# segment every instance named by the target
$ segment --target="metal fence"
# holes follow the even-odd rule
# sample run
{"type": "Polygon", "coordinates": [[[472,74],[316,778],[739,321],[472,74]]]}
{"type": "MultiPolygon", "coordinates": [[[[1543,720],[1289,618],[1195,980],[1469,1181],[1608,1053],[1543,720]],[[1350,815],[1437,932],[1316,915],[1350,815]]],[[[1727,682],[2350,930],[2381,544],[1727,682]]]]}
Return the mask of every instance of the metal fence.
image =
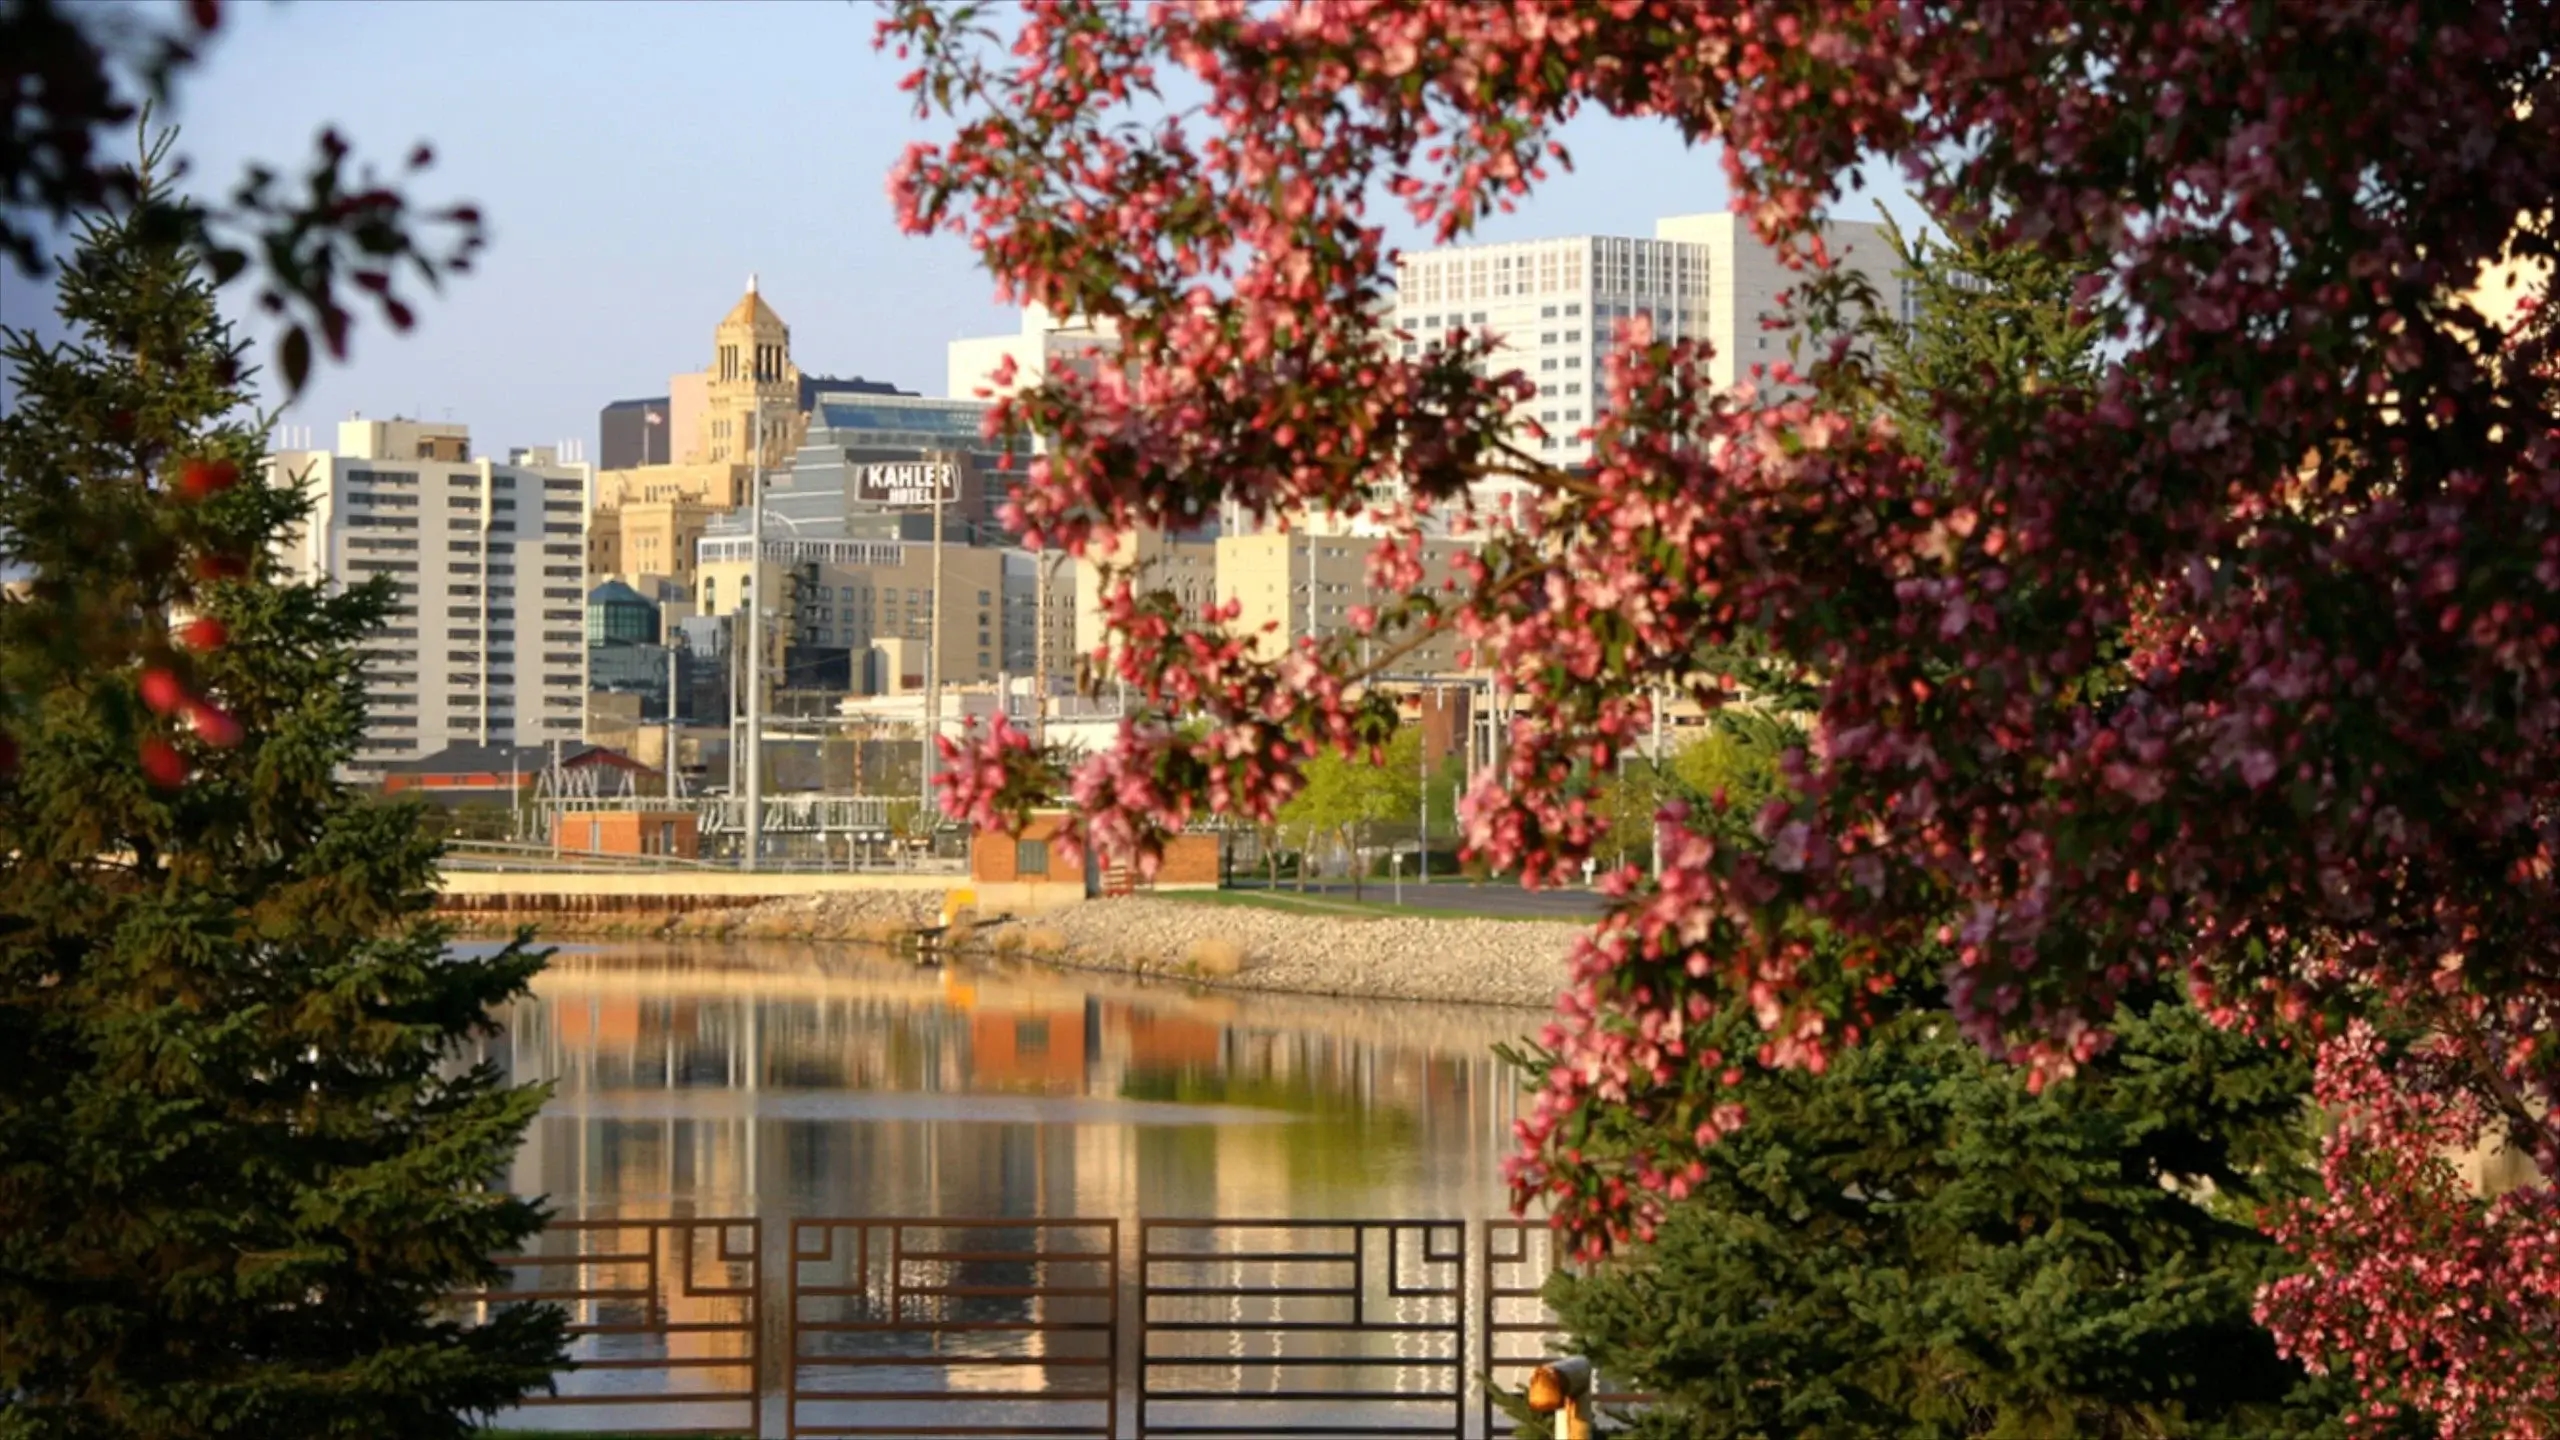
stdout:
{"type": "MultiPolygon", "coordinates": [[[[1539,1221],[1485,1221],[1481,1256],[1478,1372],[1491,1383],[1481,1387],[1481,1435],[1495,1440],[1515,1434],[1514,1424],[1495,1404],[1494,1387],[1516,1394],[1525,1389],[1531,1372],[1542,1362],[1560,1353],[1564,1337],[1555,1314],[1543,1299],[1543,1287],[1560,1262],[1556,1234],[1539,1221]]],[[[1593,1376],[1591,1404],[1605,1416],[1646,1403],[1646,1395],[1611,1390],[1607,1374],[1593,1376]]]]}
{"type": "Polygon", "coordinates": [[[469,1318],[483,1319],[499,1308],[541,1301],[567,1310],[572,1368],[556,1380],[556,1394],[528,1397],[523,1405],[557,1413],[527,1423],[585,1428],[604,1424],[671,1434],[757,1434],[762,1407],[763,1227],[753,1218],[554,1221],[525,1253],[496,1258],[506,1275],[499,1286],[460,1298],[469,1318]]]}
{"type": "MultiPolygon", "coordinates": [[[[1100,1440],[1239,1440],[1306,1435],[1472,1440],[1513,1434],[1486,1381],[1513,1392],[1562,1339],[1539,1294],[1559,1255],[1539,1221],[1141,1219],[1130,1251],[1119,1219],[844,1217],[777,1220],[788,1243],[771,1253],[753,1217],[556,1221],[524,1254],[500,1257],[504,1283],[457,1299],[467,1318],[541,1300],[569,1309],[573,1362],[553,1395],[530,1397],[504,1426],[826,1440],[832,1437],[1052,1436],[1100,1440]]],[[[1637,1404],[1643,1397],[1609,1394],[1603,1406],[1637,1404]]]]}
{"type": "Polygon", "coordinates": [[[1082,1436],[1113,1440],[1118,1430],[1119,1226],[1115,1220],[793,1220],[785,1437],[1013,1435],[1082,1436]]]}
{"type": "Polygon", "coordinates": [[[1303,1435],[1428,1436],[1464,1440],[1466,1227],[1455,1221],[1272,1221],[1154,1220],[1141,1222],[1139,1293],[1142,1334],[1136,1386],[1138,1435],[1234,1440],[1303,1435]]]}

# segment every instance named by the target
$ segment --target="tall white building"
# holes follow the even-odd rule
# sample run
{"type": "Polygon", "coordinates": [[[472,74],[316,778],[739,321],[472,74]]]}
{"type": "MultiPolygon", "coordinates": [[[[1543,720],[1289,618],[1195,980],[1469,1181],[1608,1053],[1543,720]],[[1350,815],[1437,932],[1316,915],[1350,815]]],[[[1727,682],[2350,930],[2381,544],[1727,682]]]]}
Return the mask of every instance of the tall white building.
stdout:
{"type": "Polygon", "coordinates": [[[333,450],[279,450],[268,462],[276,474],[308,486],[314,505],[305,527],[287,541],[289,562],[300,576],[352,584],[387,575],[396,587],[395,610],[364,647],[369,715],[355,771],[426,756],[455,743],[535,745],[581,738],[586,687],[585,552],[590,466],[561,462],[554,448],[519,450],[505,464],[472,455],[467,426],[396,420],[343,422],[333,450]]]}
{"type": "Polygon", "coordinates": [[[961,401],[999,397],[1036,384],[1051,364],[1062,363],[1089,373],[1101,357],[1117,351],[1118,338],[1107,321],[1099,324],[1081,319],[1061,319],[1035,304],[1024,310],[1021,329],[1015,334],[957,339],[946,345],[946,396],[961,401]],[[1015,365],[1011,382],[998,385],[992,377],[1009,357],[1015,365]]]}
{"type": "MultiPolygon", "coordinates": [[[[1509,243],[1450,246],[1401,256],[1391,325],[1414,336],[1400,347],[1414,357],[1458,328],[1500,339],[1497,367],[1518,367],[1538,388],[1518,418],[1540,422],[1546,438],[1527,443],[1543,459],[1570,466],[1589,459],[1590,446],[1579,433],[1599,418],[1606,392],[1604,363],[1620,321],[1650,313],[1657,336],[1712,342],[1711,379],[1730,387],[1758,368],[1787,358],[1788,333],[1763,330],[1762,319],[1780,312],[1780,295],[1801,279],[1753,236],[1746,220],[1729,212],[1663,218],[1651,239],[1595,235],[1509,243]]],[[[1889,243],[1878,224],[1832,221],[1824,232],[1835,254],[1875,285],[1887,315],[1901,315],[1900,289],[1889,243]]]]}

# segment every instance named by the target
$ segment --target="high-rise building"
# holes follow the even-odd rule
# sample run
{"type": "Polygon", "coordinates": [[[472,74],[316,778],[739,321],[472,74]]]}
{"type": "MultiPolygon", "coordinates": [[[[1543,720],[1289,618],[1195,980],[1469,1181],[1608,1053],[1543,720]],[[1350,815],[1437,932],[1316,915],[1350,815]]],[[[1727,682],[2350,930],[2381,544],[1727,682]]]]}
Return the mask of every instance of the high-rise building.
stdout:
{"type": "MultiPolygon", "coordinates": [[[[699,604],[705,616],[735,616],[760,588],[766,596],[763,622],[769,675],[782,675],[788,652],[842,650],[852,656],[849,689],[862,694],[893,693],[922,685],[936,604],[932,546],[900,541],[797,538],[769,528],[761,566],[749,563],[754,547],[742,529],[723,525],[701,540],[699,604]]],[[[1033,673],[1037,664],[1040,566],[1028,551],[950,542],[943,547],[940,587],[944,612],[938,668],[941,683],[960,686],[1033,673]]],[[[1052,615],[1072,600],[1052,589],[1052,615]]],[[[1053,652],[1053,668],[1073,665],[1053,652]]]]}
{"type": "Polygon", "coordinates": [[[609,472],[666,464],[672,457],[670,428],[671,410],[669,397],[618,400],[607,404],[599,413],[598,467],[609,472]]]}
{"type": "Polygon", "coordinates": [[[1074,642],[1078,654],[1091,654],[1106,640],[1101,602],[1105,570],[1130,570],[1133,585],[1140,594],[1171,594],[1187,614],[1197,618],[1208,605],[1221,601],[1219,578],[1220,542],[1214,534],[1175,536],[1153,530],[1125,534],[1109,553],[1091,552],[1074,562],[1074,642]]]}
{"type": "MultiPolygon", "coordinates": [[[[1215,542],[1216,600],[1237,605],[1239,613],[1228,629],[1250,640],[1259,658],[1277,658],[1310,637],[1322,640],[1356,630],[1356,611],[1385,609],[1402,596],[1370,587],[1366,563],[1379,538],[1357,526],[1302,523],[1290,530],[1267,529],[1247,534],[1219,536],[1215,542]]],[[[1457,672],[1465,638],[1450,630],[1422,641],[1386,665],[1391,676],[1439,675],[1457,672]]],[[[1477,548],[1471,540],[1427,539],[1423,543],[1424,586],[1435,590],[1454,575],[1454,561],[1477,548]]],[[[1411,632],[1379,633],[1375,643],[1384,650],[1411,642],[1411,632]]]]}
{"type": "Polygon", "coordinates": [[[1037,383],[1052,364],[1088,372],[1106,356],[1117,351],[1117,338],[1109,324],[1057,317],[1036,304],[1024,310],[1021,328],[1016,334],[959,339],[947,344],[946,396],[960,400],[998,397],[1037,383]],[[999,383],[993,378],[1009,358],[1015,367],[1009,382],[999,383]]]}
{"type": "Polygon", "coordinates": [[[792,356],[790,331],[750,278],[746,292],[714,328],[712,364],[703,371],[671,377],[668,397],[612,402],[599,413],[600,452],[605,458],[593,499],[588,566],[591,577],[623,579],[646,591],[645,581],[661,577],[690,588],[698,543],[714,515],[744,504],[755,450],[750,432],[762,406],[769,472],[787,469],[821,399],[832,396],[897,397],[905,393],[884,382],[803,374],[792,356]]]}
{"type": "MultiPolygon", "coordinates": [[[[1662,218],[1652,238],[1588,235],[1533,241],[1451,246],[1402,256],[1391,324],[1412,337],[1399,343],[1405,356],[1419,356],[1457,329],[1501,340],[1496,367],[1518,369],[1537,385],[1535,396],[1518,410],[1519,420],[1538,422],[1545,437],[1531,443],[1539,457],[1566,467],[1591,457],[1585,430],[1599,420],[1607,392],[1604,367],[1620,322],[1649,314],[1657,337],[1711,342],[1710,378],[1719,386],[1734,386],[1757,369],[1787,359],[1791,331],[1767,329],[1763,321],[1782,312],[1782,295],[1801,280],[1752,234],[1746,219],[1727,212],[1662,218]]],[[[1832,221],[1824,229],[1833,252],[1875,286],[1887,315],[1901,315],[1900,287],[1887,237],[1876,224],[1832,221]]],[[[1506,487],[1492,485],[1479,493],[1498,496],[1506,487]]]]}
{"type": "Polygon", "coordinates": [[[585,565],[588,465],[561,463],[552,447],[515,451],[505,463],[473,457],[467,427],[405,420],[357,420],[340,424],[335,449],[278,451],[269,462],[276,476],[309,485],[315,508],[286,545],[287,562],[299,576],[351,585],[386,576],[394,585],[395,607],[382,629],[363,644],[368,717],[354,768],[361,773],[460,743],[525,745],[580,738],[586,682],[585,565]]]}
{"type": "Polygon", "coordinates": [[[930,489],[948,483],[942,521],[947,541],[1002,545],[1001,509],[1023,471],[1019,456],[1009,469],[1003,444],[983,438],[986,403],[909,396],[825,395],[816,402],[786,478],[767,477],[768,530],[779,523],[800,536],[927,540],[933,525],[930,489]]]}

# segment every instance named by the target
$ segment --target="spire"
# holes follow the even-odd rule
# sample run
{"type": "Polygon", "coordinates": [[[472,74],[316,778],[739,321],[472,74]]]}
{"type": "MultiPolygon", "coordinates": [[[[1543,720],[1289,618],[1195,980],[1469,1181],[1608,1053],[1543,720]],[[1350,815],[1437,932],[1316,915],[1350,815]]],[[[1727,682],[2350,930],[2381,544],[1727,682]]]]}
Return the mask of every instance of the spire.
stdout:
{"type": "Polygon", "coordinates": [[[751,272],[746,285],[746,294],[755,295],[758,290],[757,273],[751,272]]]}

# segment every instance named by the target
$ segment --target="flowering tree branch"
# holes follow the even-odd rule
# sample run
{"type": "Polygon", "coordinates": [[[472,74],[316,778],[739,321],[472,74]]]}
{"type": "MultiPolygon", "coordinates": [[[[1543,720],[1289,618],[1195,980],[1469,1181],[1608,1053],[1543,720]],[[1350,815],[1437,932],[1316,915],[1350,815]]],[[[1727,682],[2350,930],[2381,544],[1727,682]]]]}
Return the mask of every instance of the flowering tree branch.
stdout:
{"type": "MultiPolygon", "coordinates": [[[[1577,782],[1635,742],[1658,688],[1723,696],[1708,659],[1747,653],[1811,684],[1809,740],[1744,834],[1666,814],[1663,878],[1621,876],[1616,907],[1580,950],[1512,1183],[1590,1248],[1645,1234],[1667,1191],[1730,1126],[1724,1071],[1687,1047],[1698,1018],[1744,1009],[1761,1027],[1760,1064],[1818,1066],[1873,1025],[1872,998],[1903,975],[1935,975],[1965,1032],[2048,1082],[2094,1056],[2128,987],[2171,975],[2224,1024],[2337,1035],[2350,1014],[2477,1024],[2508,1133],[2556,1174],[2553,960],[2560,946],[2560,441],[2548,321],[2511,324],[2473,299],[2484,276],[2547,294],[2559,187],[2552,3],[2304,5],[2217,0],[1870,6],[1823,0],[1115,4],[1056,0],[996,36],[970,7],[902,5],[881,36],[917,58],[911,87],[958,130],[909,152],[890,183],[907,225],[965,233],[1007,295],[1113,324],[1118,361],[1089,376],[1055,370],[1000,404],[998,423],[1048,438],[1014,517],[1031,543],[1083,551],[1234,503],[1268,516],[1395,500],[1371,582],[1419,588],[1419,530],[1497,470],[1533,491],[1460,572],[1443,612],[1523,718],[1463,807],[1469,848],[1539,884],[1590,855],[1603,826],[1577,782]],[[1444,240],[1527,194],[1564,157],[1554,130],[1589,107],[1671,122],[1720,153],[1738,210],[1802,273],[1794,304],[1824,343],[1733,391],[1713,386],[1702,347],[1622,332],[1588,466],[1567,477],[1519,463],[1517,410],[1535,387],[1476,334],[1408,359],[1377,322],[1395,259],[1367,207],[1383,195],[1444,240]],[[1865,359],[1891,331],[1825,245],[1818,217],[1870,161],[1894,162],[1931,211],[2077,268],[2104,363],[2050,385],[1910,393],[1865,359]],[[1606,1140],[1603,1111],[1685,1139],[1641,1153],[1606,1140]],[[1173,76],[1199,106],[1159,120],[1173,76]]],[[[1109,611],[1116,671],[1153,704],[1218,716],[1211,753],[1138,723],[1072,782],[1096,843],[1135,848],[1197,807],[1267,817],[1315,746],[1378,744],[1383,717],[1342,646],[1252,664],[1233,635],[1121,596],[1109,611]]],[[[994,815],[1016,752],[994,747],[945,802],[994,815]]]]}

